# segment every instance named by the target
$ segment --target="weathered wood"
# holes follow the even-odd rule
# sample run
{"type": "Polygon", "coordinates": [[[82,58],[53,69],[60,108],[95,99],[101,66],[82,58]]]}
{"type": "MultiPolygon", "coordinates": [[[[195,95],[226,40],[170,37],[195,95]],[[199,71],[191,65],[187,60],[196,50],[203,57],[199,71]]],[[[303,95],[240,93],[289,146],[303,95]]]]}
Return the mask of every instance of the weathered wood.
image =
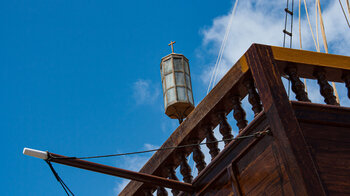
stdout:
{"type": "MultiPolygon", "coordinates": [[[[349,64],[350,62],[350,57],[346,56],[336,55],[309,51],[292,49],[273,46],[268,46],[271,48],[273,55],[274,60],[280,62],[293,63],[299,67],[304,67],[312,65],[315,65],[320,66],[326,68],[341,69],[350,70],[349,64]]],[[[338,77],[337,81],[341,81],[339,79],[338,77]]]]}
{"type": "Polygon", "coordinates": [[[238,95],[234,95],[232,98],[233,106],[233,116],[236,121],[237,121],[236,125],[237,125],[240,131],[246,127],[247,125],[246,114],[244,110],[241,105],[240,97],[238,95]]]}
{"type": "Polygon", "coordinates": [[[270,47],[253,44],[249,49],[245,55],[249,66],[261,97],[262,103],[273,134],[276,138],[277,148],[281,157],[291,184],[295,195],[326,195],[324,188],[318,174],[316,167],[309,150],[305,148],[306,144],[301,131],[290,104],[281,79],[281,76],[278,70],[270,47]]]}
{"type": "Polygon", "coordinates": [[[325,75],[325,71],[320,69],[316,70],[315,69],[314,75],[317,79],[318,83],[320,87],[320,92],[321,94],[324,98],[325,103],[333,105],[339,105],[339,103],[337,103],[336,98],[334,95],[334,91],[332,87],[328,82],[326,79],[325,75]]]}
{"type": "Polygon", "coordinates": [[[251,78],[250,78],[245,81],[245,86],[247,87],[248,91],[248,100],[251,105],[252,105],[252,109],[254,113],[255,117],[256,116],[262,111],[262,106],[261,101],[259,95],[256,90],[254,83],[254,80],[251,78]]]}
{"type": "Polygon", "coordinates": [[[296,115],[298,119],[307,143],[312,152],[313,157],[316,161],[318,170],[328,195],[350,195],[350,182],[349,178],[350,174],[350,129],[350,109],[333,106],[309,104],[302,104],[293,102],[293,107],[296,111],[296,115]],[[316,120],[318,115],[321,119],[327,119],[327,121],[320,123],[316,120]],[[313,114],[315,117],[308,117],[313,114]],[[335,117],[339,115],[339,119],[335,117]]]}
{"type": "MultiPolygon", "coordinates": [[[[198,173],[200,173],[206,166],[205,157],[202,151],[201,150],[200,145],[199,145],[193,147],[193,160],[194,160],[196,164],[196,168],[198,169],[198,173]]],[[[194,143],[198,143],[199,144],[200,142],[200,140],[198,139],[193,140],[194,143]]]]}
{"type": "Polygon", "coordinates": [[[143,188],[143,192],[144,196],[153,196],[153,190],[149,188],[145,188],[144,190],[143,188]]]}
{"type": "MultiPolygon", "coordinates": [[[[174,180],[179,181],[179,180],[176,175],[176,170],[175,172],[176,166],[172,164],[170,165],[169,165],[166,167],[168,172],[168,176],[170,180],[171,179],[174,180]]],[[[173,190],[171,191],[174,196],[177,196],[179,193],[179,191],[175,189],[171,189],[173,190]]]]}
{"type": "Polygon", "coordinates": [[[345,85],[348,91],[347,96],[348,94],[349,100],[350,98],[350,72],[347,72],[343,74],[342,79],[345,83],[345,85]]]}
{"type": "Polygon", "coordinates": [[[168,192],[166,191],[164,187],[158,187],[157,190],[157,196],[168,196],[168,192]]]}
{"type": "Polygon", "coordinates": [[[237,177],[237,173],[235,172],[235,168],[232,167],[232,163],[227,169],[227,171],[230,177],[232,186],[232,189],[235,196],[242,196],[242,194],[239,183],[237,177]]]}
{"type": "MultiPolygon", "coordinates": [[[[215,111],[223,111],[229,113],[232,109],[231,97],[229,95],[233,90],[237,90],[236,86],[243,80],[249,69],[247,65],[244,57],[242,57],[227,73],[222,79],[200,103],[196,108],[186,119],[173,133],[161,147],[166,147],[177,146],[186,141],[188,135],[196,135],[200,140],[204,139],[206,135],[205,130],[200,128],[201,124],[209,119],[210,119],[212,124],[216,126],[219,122],[219,119],[212,119],[211,120],[210,116],[215,116],[215,111]]],[[[175,149],[169,149],[171,150],[157,152],[153,155],[140,171],[144,173],[157,174],[168,160],[172,160],[174,165],[179,165],[180,161],[175,154],[175,149]]],[[[121,196],[125,195],[127,196],[137,194],[141,194],[140,189],[144,185],[142,183],[131,181],[123,190],[120,194],[121,196]]],[[[241,89],[241,94],[244,95],[244,88],[241,89]]]]}
{"type": "MultiPolygon", "coordinates": [[[[279,72],[284,70],[290,63],[297,68],[299,77],[314,79],[313,71],[322,68],[325,72],[325,80],[331,81],[342,82],[342,74],[349,69],[350,58],[341,56],[301,51],[258,45],[254,45],[249,50],[187,118],[161,147],[184,145],[194,137],[201,141],[207,137],[207,130],[200,127],[207,122],[215,128],[221,121],[217,116],[217,111],[222,111],[228,115],[235,106],[232,95],[238,95],[238,102],[248,94],[248,100],[252,105],[261,102],[254,98],[257,94],[254,84],[256,84],[264,109],[264,113],[260,112],[257,118],[261,115],[265,116],[265,112],[272,130],[276,147],[273,152],[274,162],[279,161],[282,169],[274,169],[266,179],[271,183],[259,184],[260,188],[265,186],[266,190],[252,188],[249,194],[254,194],[283,195],[291,194],[300,195],[325,195],[326,191],[317,172],[317,167],[314,161],[313,154],[305,147],[306,143],[282,85],[279,72]],[[245,82],[250,76],[251,69],[254,81],[247,86],[245,82]]],[[[237,168],[241,168],[241,172],[248,167],[253,171],[253,167],[248,160],[255,161],[254,156],[262,152],[254,147],[257,140],[251,139],[246,139],[242,141],[234,141],[225,146],[224,150],[213,159],[211,163],[201,171],[200,175],[192,183],[199,195],[205,194],[205,187],[210,191],[215,191],[219,194],[228,195],[232,193],[232,184],[226,182],[229,177],[226,169],[232,160],[238,164],[237,168]]],[[[174,150],[156,152],[141,170],[145,173],[162,176],[161,172],[165,166],[171,162],[176,168],[183,160],[174,150]]],[[[143,195],[142,190],[149,185],[132,181],[123,191],[120,195],[143,195]]],[[[264,129],[268,122],[263,120],[259,126],[259,130],[252,129],[249,124],[240,131],[240,136],[264,129]]],[[[268,138],[272,141],[272,137],[265,137],[255,145],[266,144],[268,138]]],[[[313,118],[304,118],[303,123],[313,121],[317,116],[313,118]]],[[[268,158],[271,154],[260,157],[261,163],[268,158]]],[[[186,151],[183,156],[187,157],[190,151],[186,151]]],[[[252,109],[256,115],[260,111],[252,109]]],[[[329,184],[335,188],[339,185],[329,184]]],[[[344,123],[336,125],[342,127],[344,123]]],[[[192,147],[194,155],[196,150],[192,147]]],[[[323,156],[318,160],[324,160],[323,156]]],[[[326,120],[327,123],[333,120],[326,120]]],[[[240,179],[241,174],[237,173],[240,179]]]]}
{"type": "Polygon", "coordinates": [[[211,155],[211,160],[212,160],[218,155],[220,151],[218,147],[218,143],[216,137],[215,139],[214,133],[210,125],[204,125],[204,128],[202,129],[205,129],[207,134],[206,137],[206,142],[207,142],[206,146],[207,146],[209,150],[209,154],[211,155]]]}
{"type": "Polygon", "coordinates": [[[221,120],[219,126],[219,132],[221,133],[223,137],[222,139],[224,140],[225,146],[229,144],[233,138],[232,131],[232,129],[228,122],[227,123],[226,113],[222,112],[220,112],[219,111],[218,116],[220,119],[221,120]]]}
{"type": "MultiPolygon", "coordinates": [[[[235,140],[225,147],[221,153],[211,162],[208,165],[202,172],[201,174],[194,179],[193,184],[196,188],[198,190],[197,193],[200,193],[206,190],[206,189],[212,182],[216,180],[217,176],[222,172],[226,172],[226,168],[231,164],[240,158],[245,152],[245,151],[250,149],[250,146],[254,146],[259,138],[252,137],[252,138],[241,139],[239,140],[235,140]]],[[[264,113],[260,113],[241,133],[240,135],[247,135],[252,134],[257,131],[265,130],[267,126],[267,122],[264,113]]],[[[270,141],[273,137],[265,137],[270,141]]]]}
{"type": "Polygon", "coordinates": [[[296,99],[300,101],[311,102],[308,97],[308,95],[306,91],[305,92],[305,87],[304,83],[300,80],[297,74],[297,70],[295,67],[291,66],[289,66],[286,70],[286,72],[288,75],[291,81],[292,85],[292,89],[296,96],[296,99]]]}
{"type": "Polygon", "coordinates": [[[118,177],[139,181],[144,183],[172,188],[176,188],[176,189],[190,192],[194,190],[191,184],[177,181],[153,175],[123,169],[101,164],[83,160],[75,158],[73,159],[68,159],[68,157],[58,154],[50,153],[51,158],[50,161],[52,162],[59,163],[65,165],[96,172],[105,174],[118,177]]]}
{"type": "Polygon", "coordinates": [[[183,177],[183,181],[187,183],[191,183],[193,179],[193,178],[191,174],[191,167],[189,166],[187,158],[185,153],[183,151],[181,154],[180,152],[181,161],[182,159],[180,166],[180,173],[181,173],[183,177]]]}

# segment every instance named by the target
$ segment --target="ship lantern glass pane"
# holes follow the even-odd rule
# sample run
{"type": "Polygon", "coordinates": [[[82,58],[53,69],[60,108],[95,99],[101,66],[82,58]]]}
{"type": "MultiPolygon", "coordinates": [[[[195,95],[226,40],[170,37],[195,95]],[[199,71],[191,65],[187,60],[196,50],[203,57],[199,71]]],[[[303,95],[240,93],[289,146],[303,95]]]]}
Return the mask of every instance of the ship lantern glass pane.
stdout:
{"type": "Polygon", "coordinates": [[[168,89],[172,87],[174,87],[175,83],[174,82],[174,75],[173,74],[169,74],[165,76],[166,86],[167,90],[168,89]]]}
{"type": "Polygon", "coordinates": [[[164,75],[168,74],[172,72],[172,66],[171,59],[166,60],[163,64],[163,73],[164,75]]]}
{"type": "Polygon", "coordinates": [[[174,67],[175,71],[183,71],[182,59],[178,58],[174,58],[174,67]]]}
{"type": "Polygon", "coordinates": [[[185,84],[184,73],[182,72],[175,72],[176,84],[176,86],[184,86],[185,84]]]}
{"type": "Polygon", "coordinates": [[[167,94],[168,103],[172,103],[172,102],[176,101],[176,99],[175,88],[170,88],[172,89],[168,89],[167,94]]]}
{"type": "Polygon", "coordinates": [[[186,90],[184,87],[177,87],[177,93],[179,102],[180,101],[187,101],[186,90]]]}

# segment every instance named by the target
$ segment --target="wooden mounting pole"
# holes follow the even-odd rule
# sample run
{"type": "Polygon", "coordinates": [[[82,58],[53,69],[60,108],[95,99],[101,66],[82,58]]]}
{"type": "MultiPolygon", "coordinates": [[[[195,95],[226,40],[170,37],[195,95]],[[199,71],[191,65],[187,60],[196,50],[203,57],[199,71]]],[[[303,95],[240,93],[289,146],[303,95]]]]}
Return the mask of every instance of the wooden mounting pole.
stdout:
{"type": "Polygon", "coordinates": [[[156,186],[159,186],[174,189],[186,192],[193,192],[194,188],[191,184],[165,178],[157,176],[144,173],[136,172],[110,166],[92,162],[87,161],[75,158],[72,158],[57,154],[30,149],[26,148],[24,151],[24,154],[57,163],[78,168],[92,171],[114,176],[124,178],[141,182],[156,186]],[[33,153],[40,154],[40,156],[37,156],[30,153],[34,151],[37,151],[33,153]],[[47,153],[46,155],[43,153],[47,153]]]}

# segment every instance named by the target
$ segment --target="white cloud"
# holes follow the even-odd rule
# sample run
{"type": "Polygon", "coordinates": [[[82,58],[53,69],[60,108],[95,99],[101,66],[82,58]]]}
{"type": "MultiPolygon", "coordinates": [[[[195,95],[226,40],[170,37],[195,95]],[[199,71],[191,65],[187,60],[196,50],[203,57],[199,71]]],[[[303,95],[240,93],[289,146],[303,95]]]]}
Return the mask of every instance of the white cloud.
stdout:
{"type": "Polygon", "coordinates": [[[140,79],[134,83],[133,86],[133,96],[137,104],[151,104],[155,102],[159,96],[160,94],[160,92],[158,88],[159,85],[154,85],[150,80],[146,80],[140,79]]]}
{"type": "MultiPolygon", "coordinates": [[[[223,56],[222,65],[219,69],[218,78],[220,79],[234,63],[239,59],[252,43],[258,43],[271,45],[282,46],[283,40],[284,14],[285,2],[277,0],[266,1],[264,0],[247,0],[238,2],[237,12],[234,15],[230,33],[223,56]]],[[[349,55],[350,51],[350,33],[343,15],[337,1],[327,2],[321,1],[323,4],[323,16],[330,53],[349,55]]],[[[203,44],[201,52],[205,53],[210,55],[203,55],[199,54],[199,56],[209,56],[208,65],[206,65],[202,73],[201,78],[204,84],[208,85],[211,77],[216,59],[231,13],[227,13],[226,15],[220,16],[214,19],[212,25],[208,28],[202,30],[203,38],[203,44]]],[[[303,48],[309,50],[315,50],[314,44],[306,18],[304,7],[301,8],[302,14],[302,36],[303,48]]],[[[298,17],[298,9],[295,8],[293,39],[293,48],[299,48],[298,17]]],[[[315,9],[313,1],[307,1],[312,26],[315,35],[315,9]]],[[[321,36],[320,39],[320,45],[323,45],[321,36]]],[[[321,33],[319,29],[319,37],[321,33]]]]}
{"type": "MultiPolygon", "coordinates": [[[[129,170],[135,171],[139,171],[142,167],[148,160],[151,157],[149,156],[128,156],[121,158],[122,159],[117,162],[117,167],[129,170]]],[[[117,194],[119,194],[125,187],[130,181],[130,180],[125,179],[121,179],[117,181],[115,186],[114,188],[114,192],[117,194]]]]}
{"type": "Polygon", "coordinates": [[[146,143],[145,145],[144,143],[144,146],[146,150],[152,150],[160,148],[160,147],[155,145],[146,143]]]}

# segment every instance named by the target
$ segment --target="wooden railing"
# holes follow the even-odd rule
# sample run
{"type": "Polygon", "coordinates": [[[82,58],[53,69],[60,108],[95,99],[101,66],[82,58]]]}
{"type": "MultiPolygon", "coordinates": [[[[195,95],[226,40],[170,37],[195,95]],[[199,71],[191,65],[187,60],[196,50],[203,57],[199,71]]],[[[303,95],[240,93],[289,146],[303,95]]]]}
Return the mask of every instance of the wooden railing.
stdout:
{"type": "MultiPolygon", "coordinates": [[[[326,104],[338,105],[333,94],[333,88],[329,85],[328,81],[340,82],[345,83],[349,93],[350,81],[350,57],[317,53],[283,48],[253,44],[241,59],[235,64],[215,87],[199,104],[195,109],[164,143],[161,148],[200,143],[204,141],[210,142],[207,146],[212,161],[208,166],[200,146],[165,150],[156,152],[139,172],[151,174],[175,180],[179,180],[175,171],[178,166],[184,182],[198,185],[194,181],[208,173],[214,161],[220,161],[217,157],[221,156],[217,141],[223,139],[226,147],[237,141],[231,139],[247,134],[244,130],[248,125],[246,118],[246,112],[242,107],[241,101],[247,96],[251,107],[250,113],[257,117],[270,113],[269,119],[271,124],[280,122],[272,122],[274,115],[282,115],[284,107],[291,107],[281,80],[281,76],[287,76],[290,80],[297,100],[311,102],[299,77],[313,79],[317,79],[321,94],[325,99],[326,104]],[[193,159],[198,172],[196,179],[192,176],[192,170],[186,158],[193,152],[193,159]],[[233,130],[239,130],[239,134],[234,136],[231,126],[228,122],[228,114],[232,111],[236,124],[233,130]],[[213,131],[218,125],[221,138],[216,138],[213,131]]],[[[119,195],[152,195],[156,190],[158,195],[168,195],[167,191],[162,187],[156,187],[151,184],[131,181],[119,195]]],[[[297,145],[287,144],[292,152],[298,151],[300,156],[304,153],[297,149],[297,145]]],[[[285,154],[284,162],[289,162],[294,159],[285,154]]],[[[173,195],[178,195],[181,191],[181,187],[177,190],[172,190],[173,195]]],[[[270,125],[274,135],[281,134],[274,129],[274,125],[270,125]]],[[[288,122],[284,122],[284,131],[288,132],[288,122]]],[[[296,176],[311,173],[312,169],[304,174],[292,174],[296,176]]],[[[297,186],[298,182],[291,180],[292,185],[297,186]]],[[[305,164],[310,160],[304,159],[305,164]]],[[[318,182],[314,179],[316,186],[318,182]]],[[[295,155],[297,160],[299,155],[295,155]]]]}

